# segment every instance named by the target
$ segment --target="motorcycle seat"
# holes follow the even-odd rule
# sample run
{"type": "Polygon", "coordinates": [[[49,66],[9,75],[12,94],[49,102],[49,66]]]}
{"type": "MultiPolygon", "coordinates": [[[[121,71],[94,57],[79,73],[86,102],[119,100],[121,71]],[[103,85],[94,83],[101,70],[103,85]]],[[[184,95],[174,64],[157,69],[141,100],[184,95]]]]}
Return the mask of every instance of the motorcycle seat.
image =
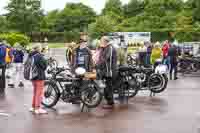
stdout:
{"type": "Polygon", "coordinates": [[[122,72],[128,71],[135,70],[135,68],[130,66],[121,66],[117,69],[122,72]]]}

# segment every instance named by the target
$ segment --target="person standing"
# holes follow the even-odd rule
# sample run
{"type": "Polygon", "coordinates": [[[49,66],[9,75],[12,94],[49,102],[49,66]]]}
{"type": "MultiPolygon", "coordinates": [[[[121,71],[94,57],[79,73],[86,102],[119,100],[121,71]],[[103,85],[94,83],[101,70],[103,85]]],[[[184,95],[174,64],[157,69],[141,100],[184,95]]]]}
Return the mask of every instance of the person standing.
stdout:
{"type": "Polygon", "coordinates": [[[67,49],[66,50],[66,60],[68,65],[71,66],[72,64],[72,59],[73,55],[72,57],[73,53],[73,47],[77,44],[73,42],[69,44],[66,44],[67,49]]]}
{"type": "Polygon", "coordinates": [[[156,63],[156,60],[161,58],[162,56],[162,51],[160,47],[160,43],[158,42],[157,41],[154,45],[154,46],[152,50],[151,57],[151,63],[154,67],[155,69],[157,65],[156,63]]]}
{"type": "Polygon", "coordinates": [[[46,78],[45,71],[47,67],[47,63],[44,57],[41,53],[42,48],[40,44],[36,44],[33,48],[32,52],[28,55],[28,59],[32,58],[32,60],[34,60],[31,64],[32,69],[36,70],[35,71],[34,75],[32,72],[32,74],[30,74],[35,76],[30,79],[32,81],[33,87],[33,91],[32,108],[30,110],[30,111],[35,113],[36,114],[46,114],[47,112],[47,111],[41,108],[41,104],[42,100],[44,85],[44,81],[46,78]]]}
{"type": "Polygon", "coordinates": [[[163,59],[164,65],[165,63],[168,67],[169,69],[169,62],[168,53],[170,46],[170,44],[168,40],[166,40],[163,45],[162,49],[163,55],[163,59]]]}
{"type": "Polygon", "coordinates": [[[147,51],[146,60],[146,65],[150,65],[151,63],[151,56],[152,50],[153,48],[151,43],[149,42],[145,42],[147,47],[147,51]]]}
{"type": "Polygon", "coordinates": [[[5,93],[6,81],[5,75],[6,69],[6,63],[5,59],[6,55],[6,47],[4,43],[0,41],[0,94],[4,94],[5,93]]]}
{"type": "Polygon", "coordinates": [[[7,70],[8,86],[12,88],[16,87],[14,86],[14,82],[13,77],[14,71],[13,67],[14,69],[12,62],[13,64],[13,53],[14,49],[9,45],[11,44],[6,43],[6,54],[5,61],[6,59],[7,69],[9,70],[7,70]]]}
{"type": "Polygon", "coordinates": [[[147,48],[144,44],[144,42],[143,42],[139,45],[141,45],[139,49],[139,53],[138,51],[139,57],[139,65],[144,66],[146,65],[146,58],[147,52],[147,48]]]}
{"type": "Polygon", "coordinates": [[[114,107],[113,90],[113,85],[112,87],[113,82],[115,79],[117,75],[117,70],[116,72],[117,66],[117,53],[115,48],[109,43],[110,41],[108,37],[107,36],[103,36],[101,39],[101,46],[102,50],[99,57],[100,57],[99,62],[99,68],[101,75],[102,78],[106,80],[106,86],[104,90],[104,96],[107,102],[107,104],[103,106],[103,108],[108,109],[112,109],[114,107]]]}
{"type": "MultiPolygon", "coordinates": [[[[17,75],[16,73],[16,77],[15,81],[18,82],[17,80],[19,80],[20,76],[21,75],[22,75],[23,64],[24,58],[24,53],[20,47],[18,43],[18,45],[17,48],[13,51],[14,61],[13,61],[15,64],[15,68],[17,75]]],[[[19,87],[23,87],[24,85],[21,79],[18,85],[19,87]]]]}
{"type": "Polygon", "coordinates": [[[72,61],[71,65],[73,70],[74,70],[78,67],[80,67],[85,68],[87,72],[92,72],[93,68],[93,64],[92,53],[90,49],[88,47],[88,39],[87,35],[83,34],[80,39],[79,46],[73,50],[72,61]]]}
{"type": "Polygon", "coordinates": [[[169,49],[168,54],[169,58],[170,70],[170,80],[172,80],[172,75],[174,70],[174,80],[175,80],[179,79],[177,77],[177,68],[178,60],[177,62],[178,54],[178,50],[176,46],[174,45],[172,45],[169,49]]]}

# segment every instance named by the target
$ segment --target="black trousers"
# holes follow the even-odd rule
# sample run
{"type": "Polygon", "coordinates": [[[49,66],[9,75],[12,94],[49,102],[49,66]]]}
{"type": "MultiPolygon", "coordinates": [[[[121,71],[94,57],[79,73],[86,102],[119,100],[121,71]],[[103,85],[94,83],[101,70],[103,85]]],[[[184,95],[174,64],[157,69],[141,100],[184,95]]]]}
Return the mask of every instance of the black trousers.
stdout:
{"type": "Polygon", "coordinates": [[[0,65],[0,93],[4,93],[5,92],[6,82],[5,74],[6,70],[6,65],[0,65]]]}
{"type": "Polygon", "coordinates": [[[172,80],[173,70],[174,72],[174,78],[177,78],[177,64],[172,64],[174,63],[170,64],[170,80],[172,80]]]}
{"type": "Polygon", "coordinates": [[[113,86],[112,85],[113,81],[111,77],[104,77],[104,78],[106,81],[106,86],[104,90],[104,96],[106,100],[108,105],[113,105],[114,104],[113,91],[113,86]]]}

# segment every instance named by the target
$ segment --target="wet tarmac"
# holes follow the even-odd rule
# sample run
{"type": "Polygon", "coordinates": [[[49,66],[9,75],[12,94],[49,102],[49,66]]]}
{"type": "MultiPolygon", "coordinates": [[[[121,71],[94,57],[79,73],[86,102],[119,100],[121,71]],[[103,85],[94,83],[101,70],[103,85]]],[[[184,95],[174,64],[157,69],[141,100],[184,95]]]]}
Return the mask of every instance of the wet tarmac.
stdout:
{"type": "Polygon", "coordinates": [[[170,82],[166,91],[152,98],[149,96],[149,92],[141,92],[134,98],[129,101],[129,105],[127,106],[116,103],[116,107],[112,110],[105,110],[101,108],[101,106],[88,112],[81,113],[80,107],[73,105],[63,103],[59,103],[54,109],[48,111],[48,115],[41,115],[37,116],[29,112],[29,109],[31,105],[32,91],[31,84],[27,82],[24,88],[7,88],[5,96],[0,96],[0,129],[1,133],[64,133],[68,132],[70,133],[74,132],[75,133],[79,132],[84,133],[191,133],[198,132],[198,127],[200,127],[200,108],[199,104],[200,98],[199,82],[200,78],[188,76],[189,77],[181,77],[179,80],[170,82]]]}
{"type": "Polygon", "coordinates": [[[184,77],[179,77],[179,80],[175,81],[170,81],[166,91],[153,97],[149,97],[149,92],[147,91],[140,92],[136,97],[130,100],[128,106],[124,105],[120,105],[116,100],[116,107],[112,110],[104,110],[101,106],[88,112],[82,112],[79,106],[72,105],[70,104],[60,103],[53,109],[48,109],[48,114],[44,115],[35,115],[29,112],[29,108],[31,107],[32,93],[32,88],[31,83],[27,82],[25,84],[25,88],[6,88],[6,94],[0,96],[0,133],[200,133],[200,74],[192,75],[184,77]]]}

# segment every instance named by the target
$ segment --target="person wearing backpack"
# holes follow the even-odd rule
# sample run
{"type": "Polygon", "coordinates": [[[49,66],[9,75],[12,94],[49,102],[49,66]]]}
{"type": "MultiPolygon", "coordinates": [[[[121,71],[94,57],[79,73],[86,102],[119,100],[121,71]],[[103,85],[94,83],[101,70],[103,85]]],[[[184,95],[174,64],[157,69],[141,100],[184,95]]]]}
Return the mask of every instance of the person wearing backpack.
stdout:
{"type": "Polygon", "coordinates": [[[42,53],[41,55],[41,50],[42,48],[40,44],[37,44],[33,46],[33,50],[32,51],[28,56],[28,58],[26,62],[25,61],[24,78],[31,81],[32,81],[34,92],[33,90],[32,108],[31,107],[30,111],[36,114],[46,114],[47,112],[47,111],[41,108],[42,97],[43,95],[44,81],[46,78],[45,71],[47,67],[47,63],[43,55],[42,53]]]}
{"type": "Polygon", "coordinates": [[[0,39],[0,94],[4,94],[5,93],[6,81],[5,75],[6,69],[6,63],[5,59],[6,55],[6,46],[0,39]]]}

